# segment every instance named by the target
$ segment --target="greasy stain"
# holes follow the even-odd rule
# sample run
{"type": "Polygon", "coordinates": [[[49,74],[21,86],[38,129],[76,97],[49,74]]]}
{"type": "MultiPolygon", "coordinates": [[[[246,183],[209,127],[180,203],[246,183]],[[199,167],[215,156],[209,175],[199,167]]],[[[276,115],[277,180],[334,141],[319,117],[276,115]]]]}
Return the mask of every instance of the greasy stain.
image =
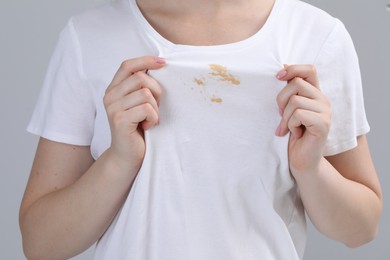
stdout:
{"type": "Polygon", "coordinates": [[[232,84],[234,85],[238,85],[240,84],[240,80],[235,76],[232,74],[228,72],[227,68],[221,65],[215,64],[209,64],[211,71],[209,74],[213,76],[218,78],[221,81],[227,82],[232,84]]]}
{"type": "Polygon", "coordinates": [[[224,102],[223,98],[218,94],[219,90],[218,89],[222,87],[224,88],[227,86],[236,86],[241,84],[239,78],[228,71],[227,67],[217,64],[208,64],[210,70],[207,75],[199,76],[193,78],[193,85],[191,88],[192,91],[198,90],[202,97],[203,96],[204,100],[214,104],[221,104],[224,102]],[[216,84],[216,81],[224,83],[221,84],[216,84]]]}
{"type": "Polygon", "coordinates": [[[213,97],[210,98],[210,101],[214,103],[222,103],[223,102],[222,98],[213,96],[213,97]]]}
{"type": "Polygon", "coordinates": [[[194,82],[199,86],[205,86],[205,84],[204,80],[198,78],[194,78],[194,82]]]}

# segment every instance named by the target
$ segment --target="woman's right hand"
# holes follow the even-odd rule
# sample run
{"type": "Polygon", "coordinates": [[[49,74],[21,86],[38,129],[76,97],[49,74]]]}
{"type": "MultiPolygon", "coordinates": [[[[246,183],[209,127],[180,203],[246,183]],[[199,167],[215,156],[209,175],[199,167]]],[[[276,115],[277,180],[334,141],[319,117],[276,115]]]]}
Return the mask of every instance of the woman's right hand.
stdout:
{"type": "Polygon", "coordinates": [[[104,102],[111,130],[112,140],[111,147],[104,152],[95,162],[90,153],[90,146],[79,146],[52,141],[44,138],[40,139],[36,154],[20,210],[20,225],[22,233],[24,251],[28,259],[68,259],[87,249],[103,235],[122,206],[128,194],[129,190],[143,160],[145,149],[145,143],[142,132],[155,125],[158,121],[158,101],[161,95],[161,88],[157,82],[145,73],[146,70],[158,69],[164,66],[164,60],[156,57],[142,57],[123,62],[106,91],[104,102]]]}
{"type": "Polygon", "coordinates": [[[108,151],[118,166],[131,168],[140,167],[144,157],[145,151],[144,131],[159,123],[159,114],[158,105],[162,90],[161,86],[151,77],[146,74],[147,70],[159,69],[165,65],[165,60],[159,57],[147,56],[137,58],[124,61],[121,65],[107,89],[103,99],[109,122],[111,131],[111,146],[108,151]]]}

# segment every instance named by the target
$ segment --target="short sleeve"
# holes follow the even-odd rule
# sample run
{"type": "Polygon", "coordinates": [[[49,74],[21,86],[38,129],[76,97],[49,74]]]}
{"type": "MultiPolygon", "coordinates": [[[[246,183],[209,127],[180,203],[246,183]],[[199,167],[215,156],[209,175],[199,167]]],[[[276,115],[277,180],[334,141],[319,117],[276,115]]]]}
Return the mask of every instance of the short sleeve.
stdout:
{"type": "Polygon", "coordinates": [[[351,149],[357,146],[357,136],[365,134],[370,130],[367,120],[364,105],[362,85],[361,77],[358,59],[352,39],[342,23],[338,19],[336,25],[323,46],[314,64],[317,70],[322,90],[329,99],[332,107],[332,123],[325,149],[324,156],[334,155],[351,149]]]}
{"type": "Polygon", "coordinates": [[[95,115],[94,90],[86,78],[83,71],[82,56],[82,52],[75,29],[71,19],[61,33],[56,47],[51,59],[39,98],[28,126],[27,131],[53,141],[77,145],[90,145],[92,139],[95,115]]]}

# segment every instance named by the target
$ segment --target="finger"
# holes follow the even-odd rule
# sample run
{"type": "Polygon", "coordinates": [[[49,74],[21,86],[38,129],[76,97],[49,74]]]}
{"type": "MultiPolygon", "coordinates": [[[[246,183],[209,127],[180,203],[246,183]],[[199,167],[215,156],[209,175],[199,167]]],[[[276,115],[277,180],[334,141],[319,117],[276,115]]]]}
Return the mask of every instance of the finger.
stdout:
{"type": "Polygon", "coordinates": [[[149,103],[145,103],[128,110],[121,113],[121,118],[126,118],[127,122],[126,123],[122,125],[122,129],[128,132],[131,128],[130,132],[135,131],[140,123],[144,124],[142,125],[144,130],[146,130],[155,125],[158,123],[159,119],[157,112],[154,109],[149,103]],[[147,123],[143,123],[144,122],[148,122],[147,123]]]}
{"type": "Polygon", "coordinates": [[[149,114],[145,117],[145,121],[144,119],[140,124],[143,130],[147,130],[154,126],[159,124],[159,118],[158,114],[155,110],[151,110],[149,114]]]}
{"type": "Polygon", "coordinates": [[[296,65],[285,65],[284,69],[283,69],[277,73],[276,77],[280,80],[289,81],[296,77],[299,77],[310,83],[310,84],[319,89],[321,87],[320,86],[316,70],[314,66],[309,64],[300,64],[296,65]]]}
{"type": "Polygon", "coordinates": [[[145,56],[141,57],[127,60],[123,62],[122,63],[120,67],[116,73],[109,87],[107,88],[109,89],[115,86],[136,72],[141,71],[145,71],[151,69],[158,69],[164,66],[166,63],[165,59],[161,58],[162,57],[150,56],[145,56]]]}
{"type": "Polygon", "coordinates": [[[120,110],[128,110],[140,105],[147,103],[149,103],[158,114],[159,108],[157,102],[150,90],[146,88],[141,89],[131,93],[120,100],[118,103],[120,103],[120,110]]]}
{"type": "Polygon", "coordinates": [[[320,136],[321,134],[322,119],[321,114],[312,111],[301,109],[297,109],[294,113],[290,118],[288,122],[288,127],[291,134],[294,138],[298,139],[302,136],[305,131],[309,131],[312,135],[316,135],[320,136]]]}
{"type": "Polygon", "coordinates": [[[279,107],[282,112],[284,111],[291,97],[297,95],[312,99],[320,100],[322,95],[324,95],[318,89],[313,87],[310,83],[301,78],[297,77],[292,80],[281,90],[277,96],[276,100],[279,107]]]}
{"type": "Polygon", "coordinates": [[[323,104],[315,100],[310,99],[302,96],[295,95],[290,98],[290,99],[285,109],[280,123],[280,127],[279,131],[282,136],[288,133],[289,129],[288,127],[288,123],[290,119],[293,115],[295,111],[299,109],[306,110],[318,113],[322,113],[325,109],[323,104]]]}
{"type": "Polygon", "coordinates": [[[154,126],[159,124],[159,118],[156,122],[148,120],[144,120],[144,121],[140,123],[141,128],[145,131],[148,130],[154,126]]]}
{"type": "Polygon", "coordinates": [[[114,88],[106,92],[105,99],[106,104],[110,104],[116,101],[133,92],[144,88],[149,90],[152,94],[158,103],[162,93],[162,89],[156,80],[149,76],[145,72],[137,72],[123,81],[114,88]]]}

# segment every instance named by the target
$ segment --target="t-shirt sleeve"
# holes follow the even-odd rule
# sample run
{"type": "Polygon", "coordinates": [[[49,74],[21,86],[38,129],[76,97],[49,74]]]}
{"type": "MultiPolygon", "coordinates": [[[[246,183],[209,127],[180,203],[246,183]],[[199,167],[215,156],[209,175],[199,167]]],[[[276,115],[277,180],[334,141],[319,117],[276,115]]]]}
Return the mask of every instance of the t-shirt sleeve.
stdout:
{"type": "Polygon", "coordinates": [[[74,27],[71,19],[61,33],[56,47],[51,59],[39,98],[28,126],[27,131],[53,141],[77,145],[90,145],[92,139],[95,115],[94,90],[84,74],[82,60],[82,52],[75,28],[74,27]]]}
{"type": "Polygon", "coordinates": [[[370,128],[366,116],[364,105],[362,85],[359,63],[353,42],[349,34],[341,22],[337,19],[336,25],[323,46],[314,64],[317,70],[322,90],[329,99],[332,107],[332,123],[325,149],[324,156],[334,155],[351,149],[357,146],[357,136],[368,133],[370,128]]]}

